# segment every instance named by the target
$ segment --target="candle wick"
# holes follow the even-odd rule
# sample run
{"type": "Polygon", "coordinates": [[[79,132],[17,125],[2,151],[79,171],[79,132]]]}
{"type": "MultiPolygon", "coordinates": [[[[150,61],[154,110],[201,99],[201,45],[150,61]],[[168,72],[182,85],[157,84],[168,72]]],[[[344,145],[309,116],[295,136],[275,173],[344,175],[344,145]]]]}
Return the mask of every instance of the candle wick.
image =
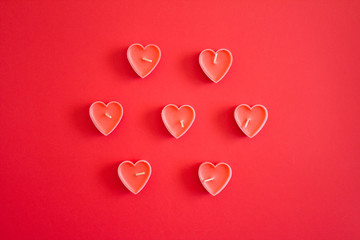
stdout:
{"type": "Polygon", "coordinates": [[[181,120],[180,123],[181,123],[181,127],[184,128],[184,120],[181,120]]]}
{"type": "Polygon", "coordinates": [[[214,180],[214,177],[211,178],[203,180],[203,182],[206,182],[214,180]]]}
{"type": "Polygon", "coordinates": [[[139,172],[141,173],[136,173],[136,176],[145,175],[145,172],[139,172]]]}
{"type": "Polygon", "coordinates": [[[105,113],[106,116],[111,119],[112,117],[109,113],[105,113]]]}
{"type": "Polygon", "coordinates": [[[247,119],[247,120],[244,127],[247,128],[248,124],[250,120],[251,119],[247,119]]]}
{"type": "Polygon", "coordinates": [[[217,56],[219,54],[215,53],[215,55],[214,59],[213,64],[216,64],[217,56]]]}
{"type": "Polygon", "coordinates": [[[152,62],[152,60],[144,57],[141,59],[148,62],[152,62]]]}

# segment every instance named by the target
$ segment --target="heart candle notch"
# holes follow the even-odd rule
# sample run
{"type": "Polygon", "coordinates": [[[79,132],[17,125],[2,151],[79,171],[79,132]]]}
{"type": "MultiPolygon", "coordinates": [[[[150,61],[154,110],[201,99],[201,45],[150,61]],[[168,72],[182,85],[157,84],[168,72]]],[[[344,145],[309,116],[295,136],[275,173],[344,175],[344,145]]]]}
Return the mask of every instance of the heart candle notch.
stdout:
{"type": "Polygon", "coordinates": [[[222,79],[223,79],[229,70],[232,64],[233,59],[232,55],[230,51],[226,49],[219,49],[219,50],[215,52],[214,50],[210,49],[205,49],[200,53],[199,58],[199,63],[203,71],[207,76],[209,79],[216,83],[217,83],[222,79]]]}
{"type": "Polygon", "coordinates": [[[150,74],[155,68],[159,62],[161,57],[161,52],[159,47],[153,44],[150,44],[144,47],[140,44],[138,43],[137,43],[130,45],[127,51],[127,57],[130,64],[134,71],[142,78],[144,78],[150,74]]]}
{"type": "Polygon", "coordinates": [[[121,120],[123,115],[123,108],[121,104],[117,102],[113,101],[106,104],[100,101],[96,101],[90,106],[89,113],[91,119],[95,126],[102,134],[106,136],[110,134],[117,126],[121,120]]]}
{"type": "Polygon", "coordinates": [[[151,165],[145,160],[139,160],[134,164],[133,162],[129,161],[125,161],[120,164],[118,168],[118,175],[121,181],[128,190],[134,194],[137,194],[144,188],[148,181],[151,175],[151,165]]]}
{"type": "Polygon", "coordinates": [[[205,162],[200,165],[200,166],[198,170],[199,179],[203,186],[210,194],[214,196],[220,193],[226,186],[230,180],[232,175],[232,171],[230,166],[227,164],[222,162],[215,165],[209,162],[205,162]]]}
{"type": "Polygon", "coordinates": [[[262,105],[257,104],[252,107],[246,104],[242,104],[238,106],[237,106],[234,112],[234,117],[236,122],[239,127],[243,132],[245,135],[251,138],[258,134],[265,124],[268,118],[268,112],[266,108],[262,105]]]}
{"type": "Polygon", "coordinates": [[[184,105],[180,107],[180,108],[173,104],[168,104],[163,108],[162,113],[162,119],[165,126],[172,136],[173,136],[177,139],[184,135],[189,129],[193,123],[195,119],[195,112],[194,108],[189,105],[184,105]]]}

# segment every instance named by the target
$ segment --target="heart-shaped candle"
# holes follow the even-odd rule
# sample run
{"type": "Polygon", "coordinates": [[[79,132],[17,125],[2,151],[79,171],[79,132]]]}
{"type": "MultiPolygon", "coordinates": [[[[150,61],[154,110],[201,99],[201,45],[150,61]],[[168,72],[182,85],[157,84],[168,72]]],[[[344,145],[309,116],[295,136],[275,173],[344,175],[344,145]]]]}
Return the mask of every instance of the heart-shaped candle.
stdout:
{"type": "Polygon", "coordinates": [[[232,62],[232,55],[230,51],[226,49],[221,49],[216,52],[210,49],[205,49],[200,53],[199,60],[200,65],[205,74],[214,82],[216,83],[220,81],[226,74],[229,70],[231,66],[232,62]]]}
{"type": "Polygon", "coordinates": [[[142,78],[144,78],[150,74],[155,68],[160,60],[161,54],[160,48],[154,44],[150,44],[145,47],[144,48],[141,44],[135,43],[130,46],[127,51],[127,57],[130,64],[136,73],[142,78]]]}
{"type": "Polygon", "coordinates": [[[135,163],[135,164],[130,161],[125,161],[120,164],[118,168],[118,175],[120,179],[125,186],[128,190],[135,194],[139,193],[144,187],[148,181],[150,177],[151,173],[151,167],[149,163],[144,160],[140,160],[135,163]]]}
{"type": "Polygon", "coordinates": [[[245,104],[241,104],[235,109],[234,114],[235,120],[239,127],[244,133],[246,135],[251,138],[258,134],[261,129],[262,129],[266,122],[268,117],[268,113],[266,108],[264,106],[260,105],[255,105],[251,107],[245,104]]]}
{"type": "Polygon", "coordinates": [[[164,123],[165,126],[168,130],[174,137],[178,139],[179,138],[186,133],[193,123],[195,119],[195,111],[192,107],[188,105],[184,105],[179,108],[175,105],[174,104],[170,104],[166,106],[165,106],[162,111],[162,119],[164,123]]]}
{"type": "Polygon", "coordinates": [[[98,101],[93,103],[90,107],[89,111],[90,117],[95,126],[100,132],[106,136],[108,135],[116,128],[120,121],[123,115],[123,109],[121,104],[117,102],[113,101],[107,104],[107,105],[100,101],[98,101]]]}
{"type": "Polygon", "coordinates": [[[229,165],[225,163],[219,163],[215,165],[209,162],[205,162],[200,165],[198,172],[199,178],[203,186],[208,192],[214,196],[221,192],[226,186],[230,180],[232,173],[231,169],[229,165]]]}

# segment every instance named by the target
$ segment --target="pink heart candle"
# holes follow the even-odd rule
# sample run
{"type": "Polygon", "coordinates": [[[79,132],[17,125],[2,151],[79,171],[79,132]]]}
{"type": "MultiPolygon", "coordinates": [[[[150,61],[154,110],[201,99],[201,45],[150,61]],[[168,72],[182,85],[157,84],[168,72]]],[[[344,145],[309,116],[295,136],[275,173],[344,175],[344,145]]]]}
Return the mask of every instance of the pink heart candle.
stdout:
{"type": "Polygon", "coordinates": [[[153,44],[148,45],[144,48],[141,44],[135,43],[130,46],[127,51],[127,57],[130,64],[136,73],[142,78],[144,78],[150,74],[155,68],[159,62],[161,57],[161,52],[159,47],[153,44]]]}
{"type": "Polygon", "coordinates": [[[117,102],[113,101],[107,104],[107,105],[100,101],[98,101],[93,103],[90,107],[89,111],[90,117],[95,126],[102,134],[106,136],[110,134],[117,126],[122,118],[123,114],[123,109],[121,104],[117,102]]]}
{"type": "Polygon", "coordinates": [[[184,105],[179,108],[175,105],[174,104],[170,104],[166,106],[165,106],[162,111],[162,119],[166,128],[167,128],[171,135],[178,139],[179,138],[187,132],[193,123],[195,119],[195,111],[192,107],[188,105],[184,105]]]}
{"type": "Polygon", "coordinates": [[[200,53],[199,60],[200,65],[205,74],[214,82],[216,83],[218,82],[226,75],[230,68],[232,64],[232,59],[233,59],[232,55],[230,51],[226,49],[221,49],[216,52],[210,49],[205,49],[200,53]]]}
{"type": "Polygon", "coordinates": [[[268,116],[268,112],[266,108],[264,106],[260,105],[255,105],[251,107],[245,104],[241,104],[235,109],[234,114],[235,120],[240,129],[244,132],[244,134],[251,138],[258,134],[265,124],[267,120],[268,116]]]}
{"type": "Polygon", "coordinates": [[[224,163],[218,163],[215,167],[215,165],[209,162],[205,162],[200,165],[198,172],[199,178],[203,186],[208,192],[214,196],[220,193],[226,186],[230,180],[232,173],[231,168],[228,164],[224,163]]]}
{"type": "Polygon", "coordinates": [[[118,168],[118,175],[120,179],[125,186],[128,190],[135,194],[139,193],[144,187],[148,181],[150,177],[151,173],[151,167],[149,163],[144,160],[140,160],[135,163],[135,164],[130,161],[125,161],[120,164],[118,168]]]}

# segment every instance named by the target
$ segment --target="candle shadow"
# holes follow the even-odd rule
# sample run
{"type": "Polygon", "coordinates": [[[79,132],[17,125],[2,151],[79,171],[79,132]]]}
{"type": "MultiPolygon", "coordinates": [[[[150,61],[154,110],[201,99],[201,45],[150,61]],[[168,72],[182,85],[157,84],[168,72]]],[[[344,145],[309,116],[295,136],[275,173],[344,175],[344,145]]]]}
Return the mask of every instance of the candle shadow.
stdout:
{"type": "Polygon", "coordinates": [[[181,67],[183,68],[185,73],[189,75],[187,79],[189,79],[189,81],[193,81],[193,79],[199,80],[198,81],[198,82],[203,84],[204,83],[213,84],[213,83],[206,75],[202,70],[199,64],[199,53],[197,52],[195,52],[190,55],[188,55],[182,59],[181,63],[181,67]]]}
{"type": "Polygon", "coordinates": [[[114,51],[110,54],[109,59],[110,64],[117,73],[122,79],[126,79],[130,78],[135,80],[137,79],[141,79],[135,72],[132,68],[127,59],[127,48],[124,47],[124,48],[114,51]]]}
{"type": "Polygon", "coordinates": [[[228,137],[229,133],[231,137],[236,138],[238,139],[243,137],[247,137],[241,130],[238,126],[234,118],[234,111],[236,107],[237,106],[233,106],[224,110],[217,115],[217,117],[216,121],[218,124],[214,125],[220,127],[219,132],[223,132],[227,134],[228,137]]]}
{"type": "Polygon", "coordinates": [[[101,134],[96,128],[92,122],[89,115],[89,106],[91,106],[87,104],[86,106],[82,106],[75,109],[72,114],[72,122],[75,123],[76,126],[74,126],[82,132],[82,133],[93,136],[101,136],[101,134]]]}
{"type": "Polygon", "coordinates": [[[132,194],[122,183],[118,176],[117,171],[118,167],[120,163],[118,162],[113,162],[105,167],[99,171],[99,177],[100,179],[104,184],[111,192],[112,193],[118,195],[130,195],[132,194]]]}
{"type": "Polygon", "coordinates": [[[158,107],[160,108],[150,110],[144,113],[143,122],[142,124],[145,126],[150,126],[147,128],[151,134],[155,136],[159,136],[163,138],[172,139],[172,135],[168,132],[162,120],[161,115],[161,114],[163,107],[158,107]]]}
{"type": "Polygon", "coordinates": [[[191,192],[194,194],[203,195],[209,194],[208,193],[203,187],[199,179],[198,174],[198,169],[200,165],[200,163],[196,163],[183,169],[182,170],[179,177],[180,181],[184,183],[185,187],[191,192]]]}

